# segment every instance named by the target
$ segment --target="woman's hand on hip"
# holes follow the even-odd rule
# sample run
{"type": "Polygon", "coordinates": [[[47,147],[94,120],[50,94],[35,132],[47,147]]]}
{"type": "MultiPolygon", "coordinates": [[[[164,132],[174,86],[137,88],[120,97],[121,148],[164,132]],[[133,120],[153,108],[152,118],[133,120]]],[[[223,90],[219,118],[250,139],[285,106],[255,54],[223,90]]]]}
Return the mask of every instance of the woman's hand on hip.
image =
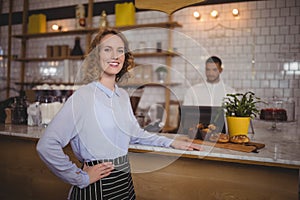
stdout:
{"type": "Polygon", "coordinates": [[[84,163],[83,171],[85,171],[87,172],[89,176],[90,184],[95,182],[101,179],[102,178],[107,177],[111,172],[114,168],[114,164],[113,166],[112,162],[105,162],[92,166],[88,166],[85,164],[84,163]]]}

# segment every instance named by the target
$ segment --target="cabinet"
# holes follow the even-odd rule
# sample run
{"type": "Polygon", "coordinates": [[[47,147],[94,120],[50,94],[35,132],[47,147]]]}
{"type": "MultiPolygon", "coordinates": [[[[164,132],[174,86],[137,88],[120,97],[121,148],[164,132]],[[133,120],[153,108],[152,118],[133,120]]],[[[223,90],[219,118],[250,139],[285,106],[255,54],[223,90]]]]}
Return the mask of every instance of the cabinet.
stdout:
{"type": "MultiPolygon", "coordinates": [[[[27,42],[32,39],[41,38],[58,37],[74,35],[82,35],[86,36],[86,52],[91,41],[92,35],[98,31],[98,28],[92,27],[93,5],[93,0],[89,0],[88,5],[88,10],[87,25],[86,29],[80,30],[74,30],[55,32],[51,32],[32,34],[27,34],[27,23],[29,2],[28,0],[24,0],[22,34],[12,35],[13,38],[21,40],[21,50],[20,57],[13,60],[16,61],[21,62],[21,67],[20,82],[16,83],[19,84],[22,90],[27,86],[32,86],[35,84],[41,84],[46,82],[39,82],[29,83],[25,81],[25,67],[30,67],[28,63],[35,62],[61,61],[66,60],[82,60],[84,56],[75,56],[53,57],[50,58],[46,57],[27,57],[27,51],[28,47],[27,42]]],[[[156,23],[142,24],[128,26],[116,27],[112,27],[122,31],[139,28],[147,28],[151,27],[160,28],[168,28],[168,49],[172,49],[172,30],[177,27],[182,27],[179,23],[173,21],[171,15],[167,22],[156,23]]],[[[166,66],[172,66],[172,57],[179,55],[175,52],[169,51],[163,51],[161,52],[156,52],[134,53],[134,57],[164,57],[166,66]]],[[[170,90],[165,89],[165,108],[167,113],[169,113],[170,90]]],[[[170,73],[168,73],[165,85],[172,85],[171,81],[170,73]]],[[[158,87],[162,84],[152,83],[154,84],[147,84],[146,87],[158,87]]],[[[60,83],[54,83],[57,84],[74,84],[67,82],[62,82],[60,83]]],[[[168,123],[168,115],[167,117],[167,125],[168,123]]]]}

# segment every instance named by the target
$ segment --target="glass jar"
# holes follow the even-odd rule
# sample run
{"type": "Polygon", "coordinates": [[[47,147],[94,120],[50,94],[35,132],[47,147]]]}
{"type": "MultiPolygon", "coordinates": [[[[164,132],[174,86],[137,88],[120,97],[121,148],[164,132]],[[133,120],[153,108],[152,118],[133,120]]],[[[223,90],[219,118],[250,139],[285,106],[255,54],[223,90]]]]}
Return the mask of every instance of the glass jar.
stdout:
{"type": "Polygon", "coordinates": [[[264,107],[266,108],[261,109],[260,118],[260,119],[272,121],[277,121],[286,122],[295,121],[295,101],[291,98],[282,98],[274,97],[271,99],[269,99],[268,104],[264,107]]]}
{"type": "Polygon", "coordinates": [[[41,118],[41,122],[43,126],[47,126],[50,122],[52,120],[51,113],[51,108],[50,104],[52,103],[53,99],[53,97],[51,96],[41,96],[40,99],[40,104],[41,118]]]}
{"type": "Polygon", "coordinates": [[[39,102],[35,102],[35,103],[30,104],[27,109],[28,117],[28,125],[31,126],[39,126],[41,123],[41,114],[39,102]]]}
{"type": "Polygon", "coordinates": [[[287,114],[287,121],[295,121],[295,100],[294,102],[293,98],[288,98],[287,100],[283,102],[283,108],[286,110],[287,114]]]}

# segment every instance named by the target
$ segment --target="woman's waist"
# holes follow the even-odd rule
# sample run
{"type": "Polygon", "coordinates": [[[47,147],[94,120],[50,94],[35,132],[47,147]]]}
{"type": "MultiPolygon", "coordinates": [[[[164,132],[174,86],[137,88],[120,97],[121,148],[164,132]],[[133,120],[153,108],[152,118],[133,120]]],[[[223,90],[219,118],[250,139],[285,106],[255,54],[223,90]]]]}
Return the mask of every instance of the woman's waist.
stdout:
{"type": "Polygon", "coordinates": [[[106,162],[110,162],[114,164],[115,166],[124,164],[129,162],[128,157],[128,156],[126,153],[125,155],[119,156],[115,158],[110,158],[94,159],[89,160],[91,159],[89,159],[84,161],[88,166],[92,166],[98,164],[106,162]]]}

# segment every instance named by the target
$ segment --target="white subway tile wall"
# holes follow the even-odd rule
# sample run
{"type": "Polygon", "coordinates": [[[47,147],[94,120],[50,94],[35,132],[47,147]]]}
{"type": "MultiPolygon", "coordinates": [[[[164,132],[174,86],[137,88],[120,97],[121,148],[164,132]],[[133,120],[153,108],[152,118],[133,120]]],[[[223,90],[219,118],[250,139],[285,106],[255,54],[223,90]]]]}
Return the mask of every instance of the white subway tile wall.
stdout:
{"type": "MultiPolygon", "coordinates": [[[[208,56],[217,55],[222,59],[224,66],[222,77],[225,83],[240,91],[252,90],[259,96],[266,99],[275,96],[286,99],[290,98],[296,101],[296,111],[298,122],[300,117],[300,27],[300,0],[270,0],[266,1],[258,1],[191,7],[185,8],[176,12],[172,18],[182,24],[182,28],[176,28],[173,34],[173,48],[183,56],[173,58],[171,74],[172,82],[182,83],[181,85],[171,87],[173,100],[182,100],[187,87],[204,80],[204,62],[208,56]],[[212,9],[218,10],[220,16],[214,20],[210,15],[212,9]],[[241,14],[234,18],[231,12],[233,8],[238,8],[241,14]],[[195,10],[202,14],[199,20],[195,19],[192,15],[195,10]]],[[[132,49],[138,49],[143,41],[147,47],[155,48],[157,42],[161,42],[163,50],[168,50],[168,31],[156,28],[151,29],[127,31],[125,33],[132,49]]],[[[66,36],[29,40],[27,57],[46,56],[46,45],[66,44],[72,49],[74,42],[74,36],[66,36]]],[[[164,102],[164,88],[147,88],[139,105],[144,109],[156,102],[164,102]]],[[[89,3],[83,0],[69,1],[30,0],[30,9],[37,9],[75,5],[81,3],[89,3]]],[[[154,11],[136,13],[136,24],[163,22],[168,20],[168,16],[162,12],[154,11]]],[[[74,18],[65,20],[48,21],[47,26],[49,31],[52,24],[57,23],[63,26],[63,29],[74,29],[74,18]]],[[[155,67],[166,63],[164,58],[136,58],[137,63],[150,63],[155,67]]],[[[8,36],[8,26],[0,26],[0,44],[7,52],[8,36]]],[[[12,61],[12,82],[19,80],[20,63],[12,61]]],[[[21,43],[19,39],[13,38],[12,45],[12,54],[20,55],[21,43]]],[[[39,67],[38,63],[29,63],[26,69],[28,75],[36,73],[39,67]]],[[[15,0],[13,12],[22,11],[23,0],[15,0]]],[[[21,34],[21,25],[14,25],[12,30],[13,34],[21,34]]],[[[3,1],[3,13],[8,13],[8,1],[3,1]]],[[[108,15],[109,24],[114,25],[115,15],[108,15]]],[[[93,21],[94,28],[98,26],[99,16],[94,16],[93,21]]],[[[81,35],[81,46],[85,49],[85,37],[81,35]]],[[[5,99],[5,92],[1,90],[1,100],[5,99]]],[[[5,80],[0,80],[2,90],[5,80]]],[[[11,91],[11,96],[17,94],[11,91]]],[[[34,77],[27,76],[33,80],[34,77]]]]}

